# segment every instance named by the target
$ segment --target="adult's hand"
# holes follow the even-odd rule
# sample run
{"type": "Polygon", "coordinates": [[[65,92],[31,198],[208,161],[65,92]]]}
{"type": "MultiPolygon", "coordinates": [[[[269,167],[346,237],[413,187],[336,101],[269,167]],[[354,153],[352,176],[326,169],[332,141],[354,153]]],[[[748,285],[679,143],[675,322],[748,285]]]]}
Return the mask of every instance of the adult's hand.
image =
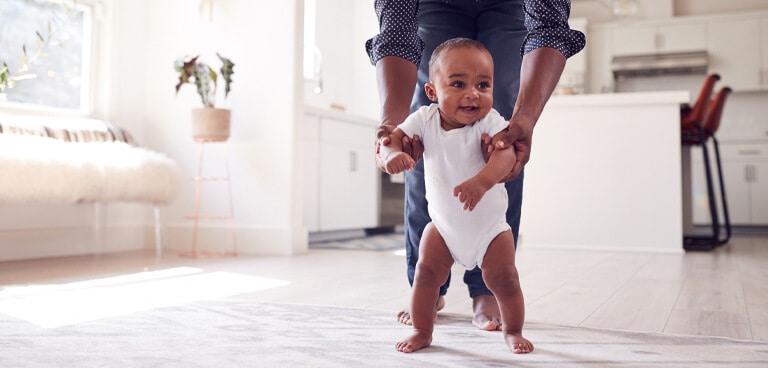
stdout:
{"type": "Polygon", "coordinates": [[[531,152],[533,130],[536,123],[555,87],[565,66],[566,58],[559,50],[549,47],[540,47],[527,53],[523,58],[521,68],[520,88],[513,113],[506,132],[493,140],[493,149],[503,149],[514,148],[517,160],[510,173],[501,181],[508,181],[517,178],[530,158],[531,152]]]}
{"type": "Polygon", "coordinates": [[[499,181],[504,182],[514,180],[521,173],[525,165],[529,161],[530,157],[534,122],[527,122],[520,118],[514,118],[510,120],[510,125],[495,139],[486,134],[482,134],[481,146],[486,163],[494,149],[514,149],[517,161],[510,172],[499,181]]]}
{"type": "Polygon", "coordinates": [[[527,119],[513,117],[510,121],[508,128],[503,133],[496,137],[492,143],[493,149],[505,149],[514,148],[517,161],[509,174],[502,178],[502,182],[510,181],[516,179],[522,171],[525,165],[529,161],[531,152],[533,131],[535,122],[527,119]]]}

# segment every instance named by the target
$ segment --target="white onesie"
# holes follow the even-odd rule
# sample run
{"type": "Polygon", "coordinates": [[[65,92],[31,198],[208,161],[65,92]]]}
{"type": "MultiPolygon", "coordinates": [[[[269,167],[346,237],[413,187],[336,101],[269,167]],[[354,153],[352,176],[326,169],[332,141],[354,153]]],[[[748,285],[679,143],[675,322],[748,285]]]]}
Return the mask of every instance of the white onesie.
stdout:
{"type": "Polygon", "coordinates": [[[438,104],[421,107],[398,126],[410,137],[419,134],[424,145],[424,162],[426,193],[429,214],[433,222],[445,241],[455,261],[468,269],[472,269],[477,265],[481,266],[484,255],[491,241],[500,233],[511,228],[505,220],[508,203],[507,191],[502,183],[493,186],[471,212],[464,209],[458,198],[453,196],[453,188],[478,173],[485,165],[480,142],[483,132],[492,136],[507,127],[508,123],[496,110],[492,109],[487,116],[471,125],[448,131],[441,128],[438,104]]]}

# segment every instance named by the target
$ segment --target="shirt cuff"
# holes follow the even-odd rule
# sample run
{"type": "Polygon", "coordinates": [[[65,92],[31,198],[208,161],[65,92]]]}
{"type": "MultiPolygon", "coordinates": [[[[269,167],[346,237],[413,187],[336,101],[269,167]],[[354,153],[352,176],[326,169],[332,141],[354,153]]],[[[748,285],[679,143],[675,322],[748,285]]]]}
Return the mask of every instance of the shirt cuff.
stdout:
{"type": "Polygon", "coordinates": [[[413,43],[404,43],[382,42],[382,35],[378,35],[366,41],[365,47],[371,64],[374,65],[382,58],[386,56],[396,56],[407,60],[418,66],[420,64],[422,51],[424,48],[424,42],[419,38],[413,43]]]}
{"type": "Polygon", "coordinates": [[[524,55],[540,47],[550,47],[558,50],[567,58],[573,56],[584,48],[586,42],[584,34],[577,30],[568,29],[568,30],[549,28],[551,29],[541,29],[528,35],[524,41],[521,50],[521,54],[524,55]]]}

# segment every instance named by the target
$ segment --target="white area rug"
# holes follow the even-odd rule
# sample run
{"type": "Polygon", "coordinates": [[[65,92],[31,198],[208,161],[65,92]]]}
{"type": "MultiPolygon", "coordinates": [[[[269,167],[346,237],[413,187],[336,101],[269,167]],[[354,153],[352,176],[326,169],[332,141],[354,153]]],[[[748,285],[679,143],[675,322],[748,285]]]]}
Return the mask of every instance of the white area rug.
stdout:
{"type": "MultiPolygon", "coordinates": [[[[255,302],[232,297],[205,301],[197,301],[51,328],[43,328],[31,322],[0,313],[0,367],[356,367],[700,367],[768,367],[768,343],[712,338],[653,334],[552,326],[528,323],[525,334],[536,344],[536,352],[526,355],[515,355],[508,351],[499,332],[480,331],[472,327],[466,316],[441,316],[436,328],[433,346],[412,354],[395,352],[395,342],[410,332],[409,328],[394,321],[392,311],[377,311],[255,302]]],[[[58,305],[49,305],[54,314],[58,305]]]]}

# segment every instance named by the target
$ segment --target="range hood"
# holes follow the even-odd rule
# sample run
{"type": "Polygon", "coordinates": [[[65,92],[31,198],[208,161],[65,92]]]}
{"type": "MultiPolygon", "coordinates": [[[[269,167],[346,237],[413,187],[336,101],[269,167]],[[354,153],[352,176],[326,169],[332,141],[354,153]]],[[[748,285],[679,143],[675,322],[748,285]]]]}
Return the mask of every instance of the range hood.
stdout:
{"type": "Polygon", "coordinates": [[[612,60],[612,69],[615,80],[630,77],[642,77],[668,75],[706,74],[709,60],[707,51],[695,51],[687,52],[637,55],[623,56],[615,56],[612,60]]]}

